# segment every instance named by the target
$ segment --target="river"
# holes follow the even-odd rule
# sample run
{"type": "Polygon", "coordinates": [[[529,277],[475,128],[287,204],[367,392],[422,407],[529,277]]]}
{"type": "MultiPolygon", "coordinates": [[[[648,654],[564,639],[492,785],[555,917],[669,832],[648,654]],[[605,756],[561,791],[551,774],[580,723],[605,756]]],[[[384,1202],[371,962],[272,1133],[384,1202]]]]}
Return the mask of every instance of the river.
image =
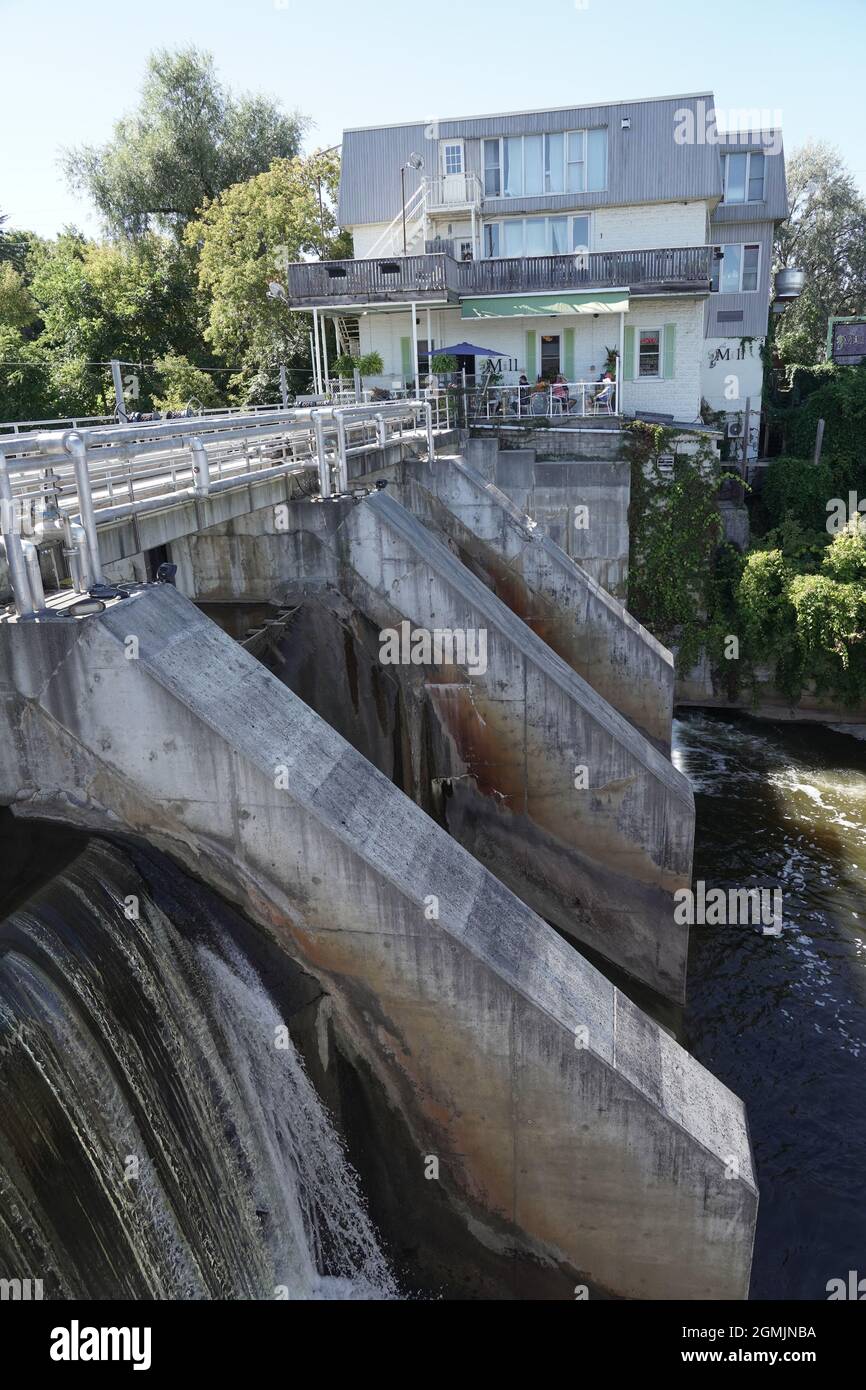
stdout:
{"type": "Polygon", "coordinates": [[[746,1102],[757,1166],[760,1200],[751,1290],[752,1299],[827,1299],[826,1283],[853,1270],[866,1277],[866,948],[866,743],[822,726],[765,723],[748,718],[689,711],[675,722],[674,761],[693,783],[697,815],[694,879],[716,887],[771,887],[783,890],[782,936],[763,935],[760,927],[696,926],[692,930],[684,1045],[746,1102]]]}

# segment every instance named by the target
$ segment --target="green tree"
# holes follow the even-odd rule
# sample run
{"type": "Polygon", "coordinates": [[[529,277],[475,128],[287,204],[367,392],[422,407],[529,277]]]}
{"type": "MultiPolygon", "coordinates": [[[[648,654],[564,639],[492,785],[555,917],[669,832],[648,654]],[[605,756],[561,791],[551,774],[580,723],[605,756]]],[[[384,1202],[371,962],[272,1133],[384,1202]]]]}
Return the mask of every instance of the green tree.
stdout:
{"type": "Polygon", "coordinates": [[[38,317],[35,302],[22,276],[15,268],[10,260],[0,262],[0,323],[15,328],[22,329],[30,327],[38,317]]]}
{"type": "Polygon", "coordinates": [[[866,205],[838,152],[823,142],[810,142],[795,152],[786,165],[790,217],[778,227],[775,244],[775,258],[779,267],[796,267],[806,271],[807,284],[800,298],[786,309],[776,334],[778,350],[785,362],[814,363],[823,358],[829,316],[866,312],[866,205]]]}
{"type": "Polygon", "coordinates": [[[150,233],[134,243],[93,243],[72,231],[61,236],[42,256],[33,278],[32,291],[44,323],[43,343],[64,358],[79,357],[102,364],[115,357],[134,362],[149,362],[168,353],[193,354],[202,347],[203,309],[199,301],[192,256],[173,241],[150,233]]]}
{"type": "Polygon", "coordinates": [[[334,153],[276,160],[268,171],[233,186],[207,205],[200,217],[186,228],[186,243],[197,252],[199,287],[210,308],[205,336],[217,353],[242,365],[243,371],[233,385],[240,394],[262,373],[270,380],[276,362],[308,364],[309,317],[288,311],[285,302],[268,294],[270,283],[285,284],[287,262],[315,255],[325,258],[345,255],[351,246],[347,237],[339,232],[333,211],[340,166],[334,153]]]}
{"type": "Polygon", "coordinates": [[[177,355],[167,355],[153,364],[159,379],[159,384],[154,393],[154,403],[160,411],[181,411],[192,401],[196,401],[205,408],[215,407],[223,404],[220,392],[211,374],[192,365],[185,357],[177,355]]]}
{"type": "Polygon", "coordinates": [[[274,99],[258,95],[235,96],[218,80],[211,55],[190,47],[176,51],[160,50],[150,55],[138,109],[115,124],[112,138],[102,148],[85,147],[65,152],[66,174],[72,186],[91,196],[110,230],[116,234],[138,236],[154,227],[179,233],[201,208],[225,189],[268,168],[274,159],[296,155],[307,123],[298,113],[286,114],[274,99]]]}

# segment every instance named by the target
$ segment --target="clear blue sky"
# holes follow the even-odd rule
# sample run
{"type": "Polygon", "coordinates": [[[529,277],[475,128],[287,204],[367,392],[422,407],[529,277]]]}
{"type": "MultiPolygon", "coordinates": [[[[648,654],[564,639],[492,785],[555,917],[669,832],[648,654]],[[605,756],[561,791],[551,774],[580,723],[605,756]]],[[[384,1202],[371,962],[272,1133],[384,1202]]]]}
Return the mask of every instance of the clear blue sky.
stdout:
{"type": "Polygon", "coordinates": [[[712,90],[720,108],[758,107],[781,112],[787,150],[812,137],[836,143],[866,192],[866,147],[863,94],[866,83],[866,0],[604,0],[356,0],[138,0],[0,0],[0,206],[13,225],[52,235],[69,221],[95,234],[99,227],[90,207],[66,190],[56,162],[60,146],[107,140],[114,120],[134,105],[147,54],[153,47],[192,44],[211,50],[224,81],[238,89],[268,91],[315,119],[310,145],[337,143],[344,126],[712,90]]]}

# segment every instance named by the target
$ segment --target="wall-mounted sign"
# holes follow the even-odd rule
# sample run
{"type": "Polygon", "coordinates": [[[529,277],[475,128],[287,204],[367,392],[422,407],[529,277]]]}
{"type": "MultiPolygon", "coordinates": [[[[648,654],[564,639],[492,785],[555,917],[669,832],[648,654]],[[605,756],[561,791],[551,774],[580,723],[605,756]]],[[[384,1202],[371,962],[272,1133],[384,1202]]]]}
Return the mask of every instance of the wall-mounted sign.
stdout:
{"type": "Polygon", "coordinates": [[[866,360],[866,317],[848,317],[846,318],[831,318],[829,322],[828,343],[828,357],[838,365],[858,365],[866,360]]]}

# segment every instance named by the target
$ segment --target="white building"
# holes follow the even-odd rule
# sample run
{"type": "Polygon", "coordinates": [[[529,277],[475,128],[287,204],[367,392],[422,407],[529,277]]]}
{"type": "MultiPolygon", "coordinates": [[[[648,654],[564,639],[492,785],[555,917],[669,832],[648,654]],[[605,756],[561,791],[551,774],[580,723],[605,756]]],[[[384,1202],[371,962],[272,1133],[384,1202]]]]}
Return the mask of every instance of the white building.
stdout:
{"type": "MultiPolygon", "coordinates": [[[[338,222],[353,233],[354,261],[298,264],[289,267],[289,303],[313,312],[319,346],[323,319],[333,318],[340,346],[382,355],[385,383],[421,384],[432,352],[466,341],[496,353],[493,362],[506,382],[563,374],[571,383],[597,383],[613,351],[621,360],[618,413],[654,413],[687,423],[699,420],[702,401],[733,416],[760,403],[763,344],[769,307],[773,227],[788,214],[780,132],[770,129],[720,137],[716,132],[711,93],[345,131],[338,222]]],[[[468,355],[458,365],[481,372],[483,363],[468,355]]]]}

